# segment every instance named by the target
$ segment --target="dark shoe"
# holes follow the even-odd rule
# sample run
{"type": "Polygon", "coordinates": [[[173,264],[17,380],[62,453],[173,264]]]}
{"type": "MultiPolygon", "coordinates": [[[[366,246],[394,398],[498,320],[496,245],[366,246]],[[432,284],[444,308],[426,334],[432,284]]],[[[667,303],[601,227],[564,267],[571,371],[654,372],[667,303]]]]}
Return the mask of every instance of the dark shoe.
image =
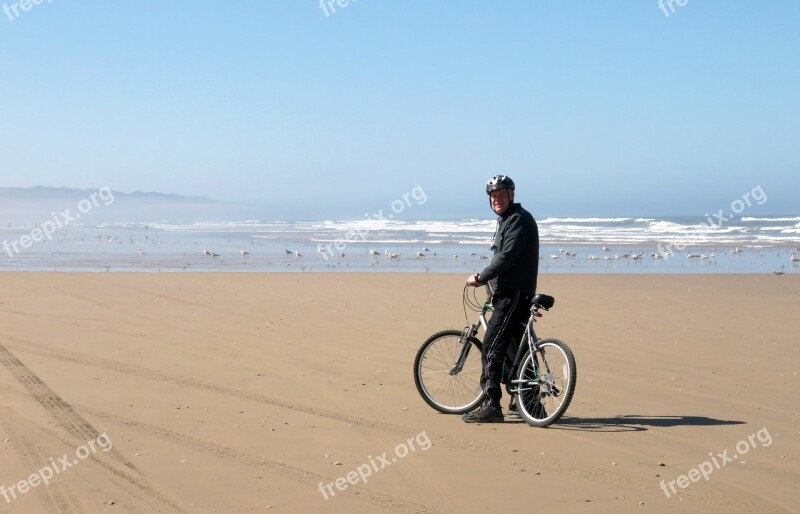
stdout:
{"type": "Polygon", "coordinates": [[[508,409],[507,418],[510,420],[521,420],[521,416],[520,416],[516,402],[516,397],[511,399],[508,409]]]}
{"type": "Polygon", "coordinates": [[[489,403],[488,401],[484,400],[476,409],[467,413],[462,415],[462,420],[465,420],[469,418],[474,417],[477,413],[478,412],[485,408],[489,403]]]}
{"type": "Polygon", "coordinates": [[[502,423],[504,420],[502,409],[498,406],[494,406],[488,403],[485,403],[476,410],[462,416],[462,420],[467,423],[502,423]]]}

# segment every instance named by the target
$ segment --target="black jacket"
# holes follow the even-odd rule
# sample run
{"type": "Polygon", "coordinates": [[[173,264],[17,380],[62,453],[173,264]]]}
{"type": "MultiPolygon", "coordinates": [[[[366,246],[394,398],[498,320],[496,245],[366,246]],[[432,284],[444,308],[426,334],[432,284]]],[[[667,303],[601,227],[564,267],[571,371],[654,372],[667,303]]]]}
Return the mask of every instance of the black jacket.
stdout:
{"type": "Polygon", "coordinates": [[[490,264],[480,273],[480,277],[483,282],[492,281],[495,290],[512,289],[518,290],[525,294],[534,295],[536,291],[539,259],[539,244],[538,227],[532,215],[518,203],[513,203],[498,220],[498,225],[493,244],[494,256],[490,264]]]}

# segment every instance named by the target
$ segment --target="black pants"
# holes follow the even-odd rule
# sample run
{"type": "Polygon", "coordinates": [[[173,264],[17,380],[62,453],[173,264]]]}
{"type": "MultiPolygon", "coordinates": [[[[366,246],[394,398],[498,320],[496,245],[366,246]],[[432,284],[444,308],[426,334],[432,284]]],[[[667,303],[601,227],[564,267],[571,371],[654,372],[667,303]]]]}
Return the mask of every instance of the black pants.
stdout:
{"type": "Polygon", "coordinates": [[[482,373],[480,382],[481,387],[489,401],[495,406],[499,408],[502,395],[502,383],[503,361],[510,345],[516,350],[530,315],[531,300],[532,296],[524,294],[517,290],[501,290],[496,292],[493,298],[494,310],[488,324],[482,349],[482,373]]]}

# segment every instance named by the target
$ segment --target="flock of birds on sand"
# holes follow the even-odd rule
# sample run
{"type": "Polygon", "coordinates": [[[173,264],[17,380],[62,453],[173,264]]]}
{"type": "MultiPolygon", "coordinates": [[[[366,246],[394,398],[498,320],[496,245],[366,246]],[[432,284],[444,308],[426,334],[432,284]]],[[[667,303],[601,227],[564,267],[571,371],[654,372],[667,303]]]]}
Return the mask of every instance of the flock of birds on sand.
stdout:
{"type": "MultiPolygon", "coordinates": [[[[671,253],[663,250],[648,252],[624,251],[617,253],[609,246],[602,246],[601,251],[580,256],[578,252],[562,248],[549,255],[549,260],[554,263],[560,259],[565,263],[585,261],[593,262],[597,261],[609,263],[616,261],[656,261],[681,258],[691,261],[702,261],[714,264],[721,250],[710,249],[701,253],[688,251],[671,253]]],[[[782,262],[785,257],[786,249],[756,248],[749,248],[744,251],[737,247],[723,250],[733,256],[745,255],[751,265],[759,259],[762,265],[765,254],[774,253],[782,262]]],[[[319,257],[324,259],[328,268],[334,268],[338,265],[350,266],[350,262],[341,262],[346,256],[344,251],[334,252],[329,245],[328,249],[318,246],[316,251],[319,257]],[[338,262],[333,263],[338,256],[338,262]]],[[[366,252],[373,267],[380,263],[381,257],[390,261],[401,260],[401,253],[386,248],[382,253],[370,247],[366,252]]],[[[411,255],[410,259],[423,263],[427,259],[436,257],[440,263],[443,257],[426,246],[422,246],[411,255]]],[[[287,248],[283,252],[283,258],[291,257],[289,262],[275,257],[275,263],[284,263],[291,267],[291,260],[303,258],[301,251],[287,248]]],[[[789,250],[789,263],[794,270],[800,265],[800,246],[789,250]]],[[[463,255],[465,264],[471,260],[490,260],[491,256],[470,251],[463,255]]],[[[134,245],[134,239],[125,242],[118,236],[113,239],[109,236],[97,236],[99,241],[107,244],[127,242],[134,245]]],[[[224,258],[221,254],[204,248],[201,256],[208,258],[224,258]]],[[[240,248],[239,254],[243,263],[247,263],[252,252],[240,248]]],[[[179,264],[173,263],[171,267],[179,266],[185,270],[192,266],[192,263],[179,264]]],[[[157,244],[156,238],[145,237],[145,243],[153,245],[157,244]]],[[[460,254],[453,252],[451,258],[453,262],[459,262],[460,254]]],[[[138,254],[143,257],[149,255],[143,248],[138,248],[138,254]]],[[[780,271],[773,271],[777,275],[782,275],[786,266],[782,265],[780,271]]],[[[303,271],[312,270],[314,265],[302,266],[303,271]]],[[[547,255],[540,255],[539,260],[547,260],[547,255]]],[[[197,241],[184,243],[198,245],[197,241]]],[[[430,270],[426,264],[421,269],[430,270]]],[[[160,269],[161,261],[155,263],[160,269]]],[[[105,266],[109,272],[112,266],[105,266]]],[[[220,264],[225,263],[224,259],[219,261],[220,264]]],[[[162,255],[163,260],[169,258],[162,255]]],[[[164,244],[163,240],[157,242],[164,244]]]]}
{"type": "MultiPolygon", "coordinates": [[[[610,254],[614,250],[604,245],[601,250],[602,261],[619,261],[629,259],[633,261],[641,261],[646,259],[661,260],[675,257],[680,254],[661,251],[649,252],[627,252],[610,254]]],[[[400,259],[401,253],[396,252],[385,249],[383,253],[371,248],[366,251],[370,258],[378,258],[383,257],[390,260],[400,259]]],[[[684,254],[687,260],[713,261],[718,256],[715,250],[711,250],[707,253],[695,253],[691,252],[684,254]]],[[[561,258],[574,259],[578,257],[578,252],[561,248],[557,253],[552,253],[549,257],[552,262],[561,258]]],[[[414,258],[419,259],[438,256],[437,252],[433,252],[424,245],[420,250],[416,251],[414,258]]],[[[298,258],[304,257],[300,250],[291,250],[286,248],[283,255],[298,258]]],[[[326,260],[335,256],[328,250],[319,246],[317,253],[326,260]]],[[[470,250],[467,255],[480,260],[488,260],[492,258],[488,255],[482,255],[470,250]]],[[[789,258],[793,266],[800,263],[800,258],[793,251],[789,258]]],[[[220,257],[221,254],[204,249],[203,255],[209,257],[220,257]]],[[[601,260],[600,256],[591,253],[586,256],[587,261],[596,261],[601,260]]],[[[744,253],[740,248],[734,247],[728,251],[733,255],[738,255],[744,253]]],[[[239,253],[243,259],[252,254],[248,251],[242,248],[239,253]]],[[[338,257],[342,259],[346,257],[345,252],[338,252],[338,257]]],[[[460,254],[454,252],[451,259],[458,259],[460,254]]],[[[140,248],[139,253],[143,256],[148,255],[140,248]]],[[[538,259],[543,260],[546,256],[540,255],[538,259]]],[[[312,269],[313,265],[303,269],[312,269]]],[[[329,263],[327,267],[335,267],[329,263]]],[[[800,246],[795,250],[800,252],[800,246]]]]}
{"type": "MultiPolygon", "coordinates": [[[[391,251],[387,248],[381,253],[371,248],[367,250],[368,257],[373,258],[372,267],[379,262],[375,258],[383,257],[390,260],[395,260],[400,259],[402,253],[391,251]]],[[[431,251],[428,247],[424,246],[415,254],[415,259],[423,259],[427,257],[437,257],[439,253],[431,251]]],[[[299,250],[292,250],[285,248],[283,254],[285,256],[291,256],[295,258],[303,258],[303,253],[299,250]]],[[[318,247],[317,252],[319,256],[326,260],[335,256],[331,254],[332,252],[322,247],[318,247]]],[[[221,254],[204,248],[202,254],[205,257],[217,258],[222,256],[221,254]]],[[[473,251],[468,252],[469,257],[477,257],[478,260],[487,260],[492,258],[487,255],[480,255],[473,251]]],[[[251,255],[251,252],[244,249],[240,249],[239,254],[244,259],[251,255]]],[[[138,252],[140,256],[146,256],[149,254],[139,247],[138,252]]],[[[338,252],[338,256],[341,260],[346,257],[345,251],[338,252]]],[[[302,267],[303,271],[313,269],[313,266],[302,267]]],[[[105,242],[110,245],[114,242],[110,237],[105,242]]],[[[458,259],[459,255],[453,252],[452,259],[458,259]]],[[[183,267],[184,270],[191,266],[191,263],[186,263],[183,267]]],[[[336,266],[328,263],[327,268],[335,267],[336,266]]],[[[422,269],[430,270],[426,265],[422,269]]],[[[110,265],[105,268],[110,271],[110,265]]],[[[349,266],[349,261],[344,265],[349,266]]],[[[340,261],[335,264],[342,264],[340,261]]],[[[160,265],[160,261],[155,264],[160,265]]],[[[291,262],[286,265],[291,266],[291,262]]],[[[225,261],[219,261],[221,264],[225,261]]],[[[271,260],[268,264],[272,264],[271,260]]]]}

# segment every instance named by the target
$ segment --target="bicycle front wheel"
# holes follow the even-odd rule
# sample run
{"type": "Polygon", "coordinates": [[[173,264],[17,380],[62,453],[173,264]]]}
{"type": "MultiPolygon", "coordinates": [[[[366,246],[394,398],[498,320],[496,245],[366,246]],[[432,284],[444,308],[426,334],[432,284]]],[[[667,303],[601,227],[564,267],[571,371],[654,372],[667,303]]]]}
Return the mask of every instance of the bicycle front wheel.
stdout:
{"type": "Polygon", "coordinates": [[[460,414],[468,412],[476,408],[484,397],[480,387],[481,365],[481,342],[474,337],[466,337],[462,331],[448,330],[434,334],[423,343],[416,356],[414,364],[414,379],[418,391],[426,403],[439,412],[450,414],[460,414]]]}
{"type": "Polygon", "coordinates": [[[576,363],[572,352],[566,344],[556,339],[547,339],[537,342],[538,350],[534,355],[529,353],[522,363],[517,384],[518,390],[518,404],[519,414],[529,425],[537,427],[546,427],[557,421],[566,411],[574,394],[577,376],[576,363]]]}

